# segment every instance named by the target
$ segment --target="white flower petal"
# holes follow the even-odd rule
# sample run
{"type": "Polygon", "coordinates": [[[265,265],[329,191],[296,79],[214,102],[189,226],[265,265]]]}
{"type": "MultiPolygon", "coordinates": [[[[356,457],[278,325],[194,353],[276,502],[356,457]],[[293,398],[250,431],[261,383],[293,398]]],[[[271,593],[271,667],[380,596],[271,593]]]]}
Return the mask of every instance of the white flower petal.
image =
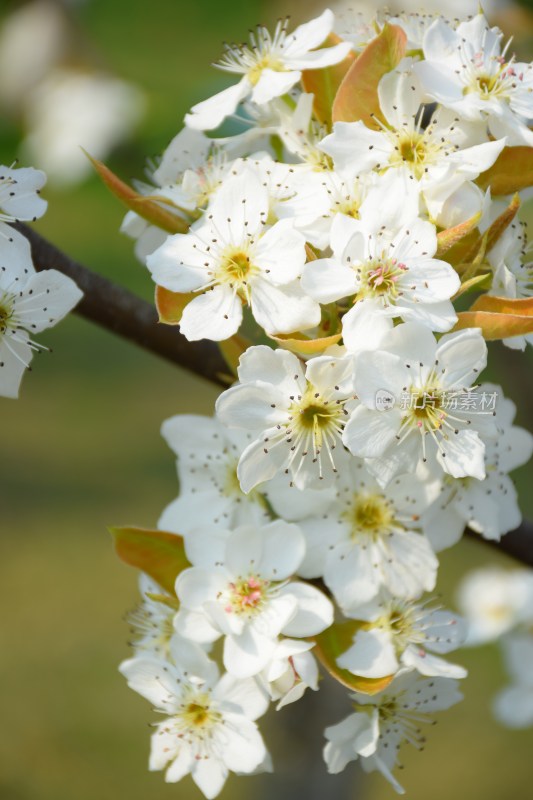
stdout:
{"type": "Polygon", "coordinates": [[[373,458],[379,457],[395,442],[401,423],[402,416],[399,409],[393,408],[387,411],[378,412],[361,405],[354,410],[343,432],[343,442],[352,454],[360,457],[373,458]]]}
{"type": "Polygon", "coordinates": [[[280,221],[267,231],[261,238],[258,244],[254,261],[268,276],[269,281],[278,285],[284,285],[298,278],[301,273],[306,260],[305,239],[302,234],[284,221],[280,221]]]}
{"type": "Polygon", "coordinates": [[[298,70],[288,71],[275,71],[269,68],[263,68],[259,80],[252,90],[251,98],[253,102],[262,105],[269,102],[275,98],[285,95],[300,79],[302,73],[298,70]]]}
{"type": "Polygon", "coordinates": [[[217,796],[223,788],[229,772],[222,762],[212,757],[208,757],[195,760],[191,775],[193,780],[207,799],[211,800],[217,796]]]}
{"type": "Polygon", "coordinates": [[[353,674],[369,678],[379,678],[394,674],[399,668],[391,635],[388,631],[373,628],[368,630],[359,630],[355,636],[353,645],[337,659],[337,663],[341,668],[349,670],[353,674]]]}
{"type": "Polygon", "coordinates": [[[305,294],[297,280],[279,287],[273,285],[257,276],[253,281],[251,302],[252,312],[257,322],[270,334],[290,333],[307,330],[319,324],[321,313],[319,304],[305,294]]]}
{"type": "Polygon", "coordinates": [[[227,286],[219,285],[193,299],[184,309],[180,324],[180,332],[190,341],[196,341],[202,339],[208,339],[219,341],[227,339],[234,335],[241,325],[243,313],[241,299],[227,286]]]}
{"type": "Polygon", "coordinates": [[[304,268],[301,280],[301,285],[304,291],[315,300],[321,303],[329,303],[356,293],[357,287],[354,271],[349,267],[332,258],[309,261],[304,268]]]}
{"type": "Polygon", "coordinates": [[[282,591],[283,596],[290,596],[296,599],[298,605],[296,613],[283,629],[283,634],[289,636],[304,637],[316,635],[324,630],[332,624],[334,612],[332,603],[323,593],[311,585],[300,582],[290,582],[282,591]]]}
{"type": "Polygon", "coordinates": [[[210,130],[218,127],[228,115],[234,113],[238,105],[249,93],[251,89],[251,84],[247,78],[244,76],[240,82],[193,106],[190,113],[185,116],[185,124],[190,128],[197,130],[210,130]]]}

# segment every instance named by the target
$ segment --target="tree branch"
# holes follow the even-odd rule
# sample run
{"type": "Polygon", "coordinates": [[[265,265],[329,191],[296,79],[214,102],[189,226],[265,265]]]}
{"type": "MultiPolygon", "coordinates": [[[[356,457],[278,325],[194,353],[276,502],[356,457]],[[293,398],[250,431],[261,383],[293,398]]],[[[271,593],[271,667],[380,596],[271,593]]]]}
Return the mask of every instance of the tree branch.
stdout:
{"type": "MultiPolygon", "coordinates": [[[[14,226],[30,241],[34,263],[37,270],[56,269],[71,277],[85,294],[75,311],[80,315],[193,373],[221,386],[227,385],[223,378],[228,369],[216,343],[206,340],[191,343],[183,337],[175,327],[160,324],[154,307],[122,287],[116,285],[71,259],[34,230],[20,223],[14,226]]],[[[528,566],[533,568],[533,525],[525,520],[517,529],[507,534],[498,542],[488,542],[491,546],[528,566]]],[[[487,542],[478,534],[467,529],[467,534],[479,541],[487,542]]]]}
{"type": "Polygon", "coordinates": [[[91,271],[69,257],[28,226],[20,223],[13,226],[30,241],[34,265],[37,270],[56,269],[73,279],[85,295],[74,311],[80,315],[193,373],[222,386],[228,386],[221,376],[228,373],[228,368],[216,343],[208,340],[190,342],[178,332],[177,327],[160,324],[155,307],[122,287],[91,271]]]}

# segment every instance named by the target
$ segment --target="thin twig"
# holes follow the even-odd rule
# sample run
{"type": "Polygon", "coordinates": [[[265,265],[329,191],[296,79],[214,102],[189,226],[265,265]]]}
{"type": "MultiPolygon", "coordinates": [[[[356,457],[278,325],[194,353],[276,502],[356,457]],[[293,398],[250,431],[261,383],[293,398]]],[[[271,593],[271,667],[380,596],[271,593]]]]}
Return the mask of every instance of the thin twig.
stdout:
{"type": "MultiPolygon", "coordinates": [[[[76,309],[78,314],[174,363],[179,366],[218,385],[226,386],[223,376],[228,370],[217,345],[212,341],[188,342],[175,327],[159,324],[155,307],[121,287],[116,285],[73,260],[32,229],[22,224],[14,226],[27,237],[31,244],[33,260],[37,270],[56,269],[71,277],[84,292],[84,297],[76,309]]],[[[533,568],[533,525],[525,520],[517,529],[507,534],[498,542],[489,542],[494,548],[533,568]]],[[[486,541],[476,533],[467,529],[467,534],[479,541],[486,541]]]]}

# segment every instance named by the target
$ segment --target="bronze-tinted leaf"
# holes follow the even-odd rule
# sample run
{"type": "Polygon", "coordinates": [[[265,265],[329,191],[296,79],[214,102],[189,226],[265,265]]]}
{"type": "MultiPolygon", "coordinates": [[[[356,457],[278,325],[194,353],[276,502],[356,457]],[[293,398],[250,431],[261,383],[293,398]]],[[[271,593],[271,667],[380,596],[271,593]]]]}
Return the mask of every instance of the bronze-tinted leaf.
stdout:
{"type": "Polygon", "coordinates": [[[465,239],[476,227],[481,217],[481,213],[478,213],[466,221],[456,226],[442,231],[438,233],[437,238],[438,246],[434,257],[441,258],[449,250],[465,239]]]}
{"type": "MultiPolygon", "coordinates": [[[[351,52],[344,60],[330,67],[313,70],[306,70],[302,72],[302,82],[304,91],[314,95],[313,107],[316,118],[322,123],[330,127],[332,122],[332,111],[333,103],[339,87],[343,79],[355,58],[355,54],[351,52]]],[[[341,38],[332,32],[321,47],[330,47],[342,42],[341,38]]]]}
{"type": "Polygon", "coordinates": [[[377,37],[371,41],[351,66],[342,81],[333,104],[332,118],[333,122],[342,121],[352,122],[361,120],[369,127],[378,127],[372,115],[381,116],[378,94],[378,85],[384,75],[396,68],[406,53],[407,38],[405,33],[400,27],[386,23],[377,37]]]}
{"type": "Polygon", "coordinates": [[[514,147],[505,147],[491,168],[480,175],[476,182],[484,191],[490,187],[492,196],[507,195],[521,191],[533,185],[533,148],[526,146],[516,146],[514,147]]]}
{"type": "Polygon", "coordinates": [[[184,308],[196,295],[193,293],[176,293],[158,285],[155,292],[155,302],[159,317],[159,321],[165,324],[172,325],[177,325],[180,323],[184,308]]]}
{"type": "Polygon", "coordinates": [[[169,201],[163,198],[159,200],[155,197],[149,197],[140,194],[126,184],[111,171],[106,165],[87,154],[87,155],[101,179],[114,195],[131,210],[150,223],[171,234],[178,233],[184,233],[188,231],[189,226],[185,219],[163,206],[169,206],[169,201]]]}
{"type": "Polygon", "coordinates": [[[458,313],[458,321],[452,331],[468,328],[480,328],[484,338],[488,341],[504,339],[533,333],[533,316],[528,316],[517,314],[496,313],[478,310],[458,313]]]}
{"type": "Polygon", "coordinates": [[[134,527],[113,527],[109,529],[114,539],[116,552],[121,560],[147,574],[171,595],[175,594],[174,586],[177,577],[182,571],[190,566],[185,554],[183,539],[177,535],[158,530],[153,530],[134,527]]]}
{"type": "Polygon", "coordinates": [[[289,350],[297,355],[301,355],[305,357],[322,353],[329,347],[339,342],[343,334],[340,333],[315,339],[306,339],[302,334],[297,335],[295,334],[286,336],[282,335],[274,336],[269,337],[275,341],[283,348],[289,350]]]}

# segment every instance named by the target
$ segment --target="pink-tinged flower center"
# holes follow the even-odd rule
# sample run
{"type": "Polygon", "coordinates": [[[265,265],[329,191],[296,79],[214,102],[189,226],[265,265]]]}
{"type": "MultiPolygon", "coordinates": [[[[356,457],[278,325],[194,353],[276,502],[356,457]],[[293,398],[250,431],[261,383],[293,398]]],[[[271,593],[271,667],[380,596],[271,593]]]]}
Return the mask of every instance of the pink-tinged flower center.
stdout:
{"type": "Polygon", "coordinates": [[[228,585],[228,593],[227,602],[225,609],[227,613],[233,613],[249,615],[260,611],[264,604],[267,592],[270,582],[253,575],[249,577],[232,582],[228,585]]]}
{"type": "Polygon", "coordinates": [[[408,271],[407,265],[394,258],[383,257],[378,260],[368,262],[363,266],[361,275],[362,281],[362,286],[356,298],[361,299],[368,296],[385,300],[393,300],[400,294],[398,283],[403,275],[408,271]]]}

